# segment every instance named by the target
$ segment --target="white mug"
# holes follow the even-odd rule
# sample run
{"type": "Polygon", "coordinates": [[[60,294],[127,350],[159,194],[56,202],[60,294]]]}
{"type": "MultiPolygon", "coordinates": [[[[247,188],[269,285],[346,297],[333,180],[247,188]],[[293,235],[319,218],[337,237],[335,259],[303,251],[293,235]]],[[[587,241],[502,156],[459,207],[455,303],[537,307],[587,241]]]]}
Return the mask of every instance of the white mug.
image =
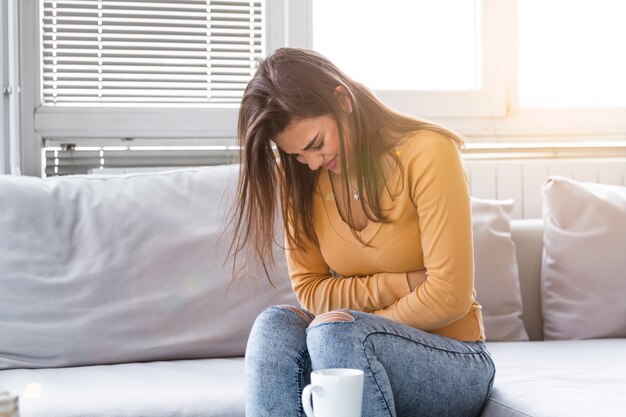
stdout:
{"type": "Polygon", "coordinates": [[[324,369],[311,372],[311,384],[306,386],[303,390],[302,395],[302,404],[307,417],[361,417],[362,402],[363,394],[363,380],[364,376],[363,371],[355,369],[339,368],[335,369],[324,369]]]}

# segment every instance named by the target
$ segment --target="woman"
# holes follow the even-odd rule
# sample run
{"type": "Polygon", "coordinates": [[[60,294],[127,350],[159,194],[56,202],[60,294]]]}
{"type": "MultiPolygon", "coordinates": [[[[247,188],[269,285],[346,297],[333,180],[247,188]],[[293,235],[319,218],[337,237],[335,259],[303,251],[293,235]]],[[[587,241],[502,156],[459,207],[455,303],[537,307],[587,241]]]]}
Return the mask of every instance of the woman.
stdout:
{"type": "Polygon", "coordinates": [[[470,202],[467,183],[458,147],[463,143],[459,136],[439,126],[398,114],[384,106],[370,91],[347,76],[321,55],[310,50],[281,48],[261,62],[242,99],[238,130],[242,156],[233,251],[235,255],[248,246],[263,260],[271,259],[276,205],[280,204],[284,221],[286,251],[292,285],[302,307],[274,305],[258,316],[250,335],[246,353],[246,416],[303,416],[300,393],[309,380],[311,370],[340,367],[361,369],[365,372],[363,416],[478,416],[492,386],[495,369],[485,345],[480,305],[474,299],[470,202]]]}

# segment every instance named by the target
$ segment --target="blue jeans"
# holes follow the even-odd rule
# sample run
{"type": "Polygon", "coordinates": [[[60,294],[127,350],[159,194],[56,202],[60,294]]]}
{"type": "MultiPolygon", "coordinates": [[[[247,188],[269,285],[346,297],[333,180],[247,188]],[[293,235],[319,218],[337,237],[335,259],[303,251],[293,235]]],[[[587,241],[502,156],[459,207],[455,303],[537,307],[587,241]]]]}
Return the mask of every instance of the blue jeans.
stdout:
{"type": "Polygon", "coordinates": [[[309,325],[314,316],[300,308],[297,313],[283,306],[273,306],[262,312],[256,320],[249,338],[246,353],[246,417],[304,417],[300,398],[302,390],[310,381],[310,371],[327,368],[356,368],[364,371],[363,417],[456,416],[479,416],[493,383],[495,368],[484,342],[463,342],[433,334],[366,313],[346,310],[351,320],[309,325]]]}

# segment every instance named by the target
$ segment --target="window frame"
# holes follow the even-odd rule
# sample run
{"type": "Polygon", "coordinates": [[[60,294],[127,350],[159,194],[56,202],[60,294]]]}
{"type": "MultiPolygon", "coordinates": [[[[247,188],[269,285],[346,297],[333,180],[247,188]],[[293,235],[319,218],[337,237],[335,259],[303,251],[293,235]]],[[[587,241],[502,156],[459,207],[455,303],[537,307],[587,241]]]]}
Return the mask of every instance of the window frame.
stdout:
{"type": "MultiPolygon", "coordinates": [[[[41,45],[43,32],[40,27],[42,7],[42,2],[39,0],[36,12],[37,30],[36,54],[37,58],[37,77],[34,117],[35,129],[39,136],[47,138],[66,137],[94,138],[99,137],[149,137],[160,138],[177,136],[186,138],[195,137],[218,138],[235,135],[235,128],[237,121],[238,105],[230,104],[195,107],[178,106],[172,107],[131,105],[75,106],[71,105],[55,106],[47,106],[43,104],[43,75],[40,69],[42,57],[41,45]]],[[[266,53],[277,48],[281,39],[268,29],[275,24],[284,26],[280,12],[276,9],[282,6],[283,1],[268,0],[265,4],[263,12],[270,17],[271,22],[263,21],[265,39],[262,49],[266,53]]]]}
{"type": "MultiPolygon", "coordinates": [[[[482,62],[484,89],[474,92],[418,92],[374,91],[377,95],[394,109],[413,116],[433,120],[457,131],[473,143],[510,143],[514,145],[530,142],[562,142],[619,141],[624,142],[626,138],[626,108],[521,108],[518,98],[518,72],[517,68],[518,52],[517,40],[518,0],[483,0],[482,20],[483,58],[482,62]]],[[[304,23],[299,30],[309,32],[302,39],[307,41],[300,46],[312,47],[312,0],[305,0],[300,3],[299,17],[304,23]]]]}
{"type": "MultiPolygon", "coordinates": [[[[451,118],[502,117],[506,115],[506,69],[502,61],[493,57],[503,56],[506,50],[506,42],[504,37],[497,35],[505,31],[507,8],[506,1],[498,0],[482,0],[481,14],[481,42],[479,55],[481,62],[482,89],[472,91],[417,91],[375,90],[376,95],[392,108],[403,113],[422,118],[451,118]]],[[[312,21],[312,0],[305,0],[297,3],[302,6],[302,19],[309,23],[300,27],[302,31],[307,30],[310,32],[305,37],[308,42],[302,47],[313,48],[312,21]]]]}
{"type": "MultiPolygon", "coordinates": [[[[517,103],[517,49],[516,45],[517,0],[483,0],[483,73],[489,74],[484,91],[463,96],[462,92],[426,92],[413,96],[404,92],[396,92],[394,109],[438,122],[462,134],[470,144],[516,144],[532,142],[553,143],[601,141],[623,141],[626,137],[626,108],[592,109],[522,109],[517,103]]],[[[43,138],[91,139],[116,137],[121,138],[187,139],[204,138],[223,141],[225,137],[235,140],[238,105],[206,108],[153,108],[131,107],[91,108],[75,106],[51,107],[42,106],[40,63],[41,55],[40,0],[20,1],[20,48],[21,108],[20,129],[22,133],[19,145],[20,167],[23,174],[40,176],[42,171],[41,149],[45,146],[43,138]]],[[[312,0],[266,0],[264,14],[265,52],[270,53],[281,46],[308,47],[312,45],[312,0]]]]}
{"type": "MultiPolygon", "coordinates": [[[[42,0],[24,1],[20,16],[23,23],[21,34],[23,80],[28,80],[21,105],[24,113],[34,115],[21,121],[24,134],[21,142],[22,164],[25,174],[40,176],[43,171],[42,166],[41,149],[45,146],[44,139],[64,138],[93,139],[116,137],[123,138],[178,138],[185,139],[201,137],[211,139],[235,138],[238,110],[238,105],[217,105],[209,107],[170,107],[114,106],[106,107],[57,106],[44,106],[43,102],[41,65],[42,53],[41,47],[42,37],[41,22],[42,0]],[[27,39],[32,42],[23,42],[27,39]]],[[[263,47],[264,52],[268,53],[281,46],[288,45],[289,35],[288,30],[270,30],[276,27],[287,28],[286,20],[289,10],[289,0],[266,0],[264,7],[265,18],[263,24],[265,39],[263,47]]]]}
{"type": "Polygon", "coordinates": [[[7,38],[6,34],[5,19],[4,21],[5,12],[4,8],[5,0],[0,0],[0,78],[0,82],[2,85],[2,95],[0,99],[0,175],[4,174],[8,174],[8,163],[7,159],[9,147],[7,135],[5,129],[5,84],[4,80],[5,66],[5,43],[7,38]]]}
{"type": "Polygon", "coordinates": [[[0,7],[0,22],[2,22],[2,43],[0,47],[0,80],[2,84],[2,98],[0,102],[0,174],[11,174],[20,175],[19,139],[20,135],[20,98],[21,91],[19,79],[19,57],[18,36],[20,23],[17,17],[19,13],[20,3],[16,0],[2,0],[0,7]]]}

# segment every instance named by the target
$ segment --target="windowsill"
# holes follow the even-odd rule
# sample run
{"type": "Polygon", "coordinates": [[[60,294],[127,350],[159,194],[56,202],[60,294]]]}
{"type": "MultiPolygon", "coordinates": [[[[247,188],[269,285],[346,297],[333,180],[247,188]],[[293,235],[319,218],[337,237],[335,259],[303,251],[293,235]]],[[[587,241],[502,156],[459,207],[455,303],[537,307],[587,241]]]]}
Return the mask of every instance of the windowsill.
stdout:
{"type": "MultiPolygon", "coordinates": [[[[43,138],[142,138],[168,139],[217,138],[236,137],[238,108],[201,108],[197,107],[181,108],[155,108],[135,107],[113,108],[79,107],[48,107],[42,106],[35,111],[35,130],[43,138]]],[[[432,120],[462,134],[469,143],[521,143],[620,142],[626,140],[626,109],[526,109],[512,112],[506,117],[481,118],[441,118],[432,120]]]]}
{"type": "Polygon", "coordinates": [[[626,141],[626,108],[613,108],[607,109],[593,108],[591,109],[520,109],[513,111],[509,111],[506,117],[480,118],[443,118],[434,120],[460,133],[467,138],[469,142],[478,143],[485,142],[489,143],[564,142],[626,141]]]}
{"type": "Polygon", "coordinates": [[[626,159],[626,140],[623,141],[609,141],[548,143],[544,142],[526,143],[466,143],[463,153],[464,160],[489,160],[493,161],[539,159],[579,159],[626,159]]]}

